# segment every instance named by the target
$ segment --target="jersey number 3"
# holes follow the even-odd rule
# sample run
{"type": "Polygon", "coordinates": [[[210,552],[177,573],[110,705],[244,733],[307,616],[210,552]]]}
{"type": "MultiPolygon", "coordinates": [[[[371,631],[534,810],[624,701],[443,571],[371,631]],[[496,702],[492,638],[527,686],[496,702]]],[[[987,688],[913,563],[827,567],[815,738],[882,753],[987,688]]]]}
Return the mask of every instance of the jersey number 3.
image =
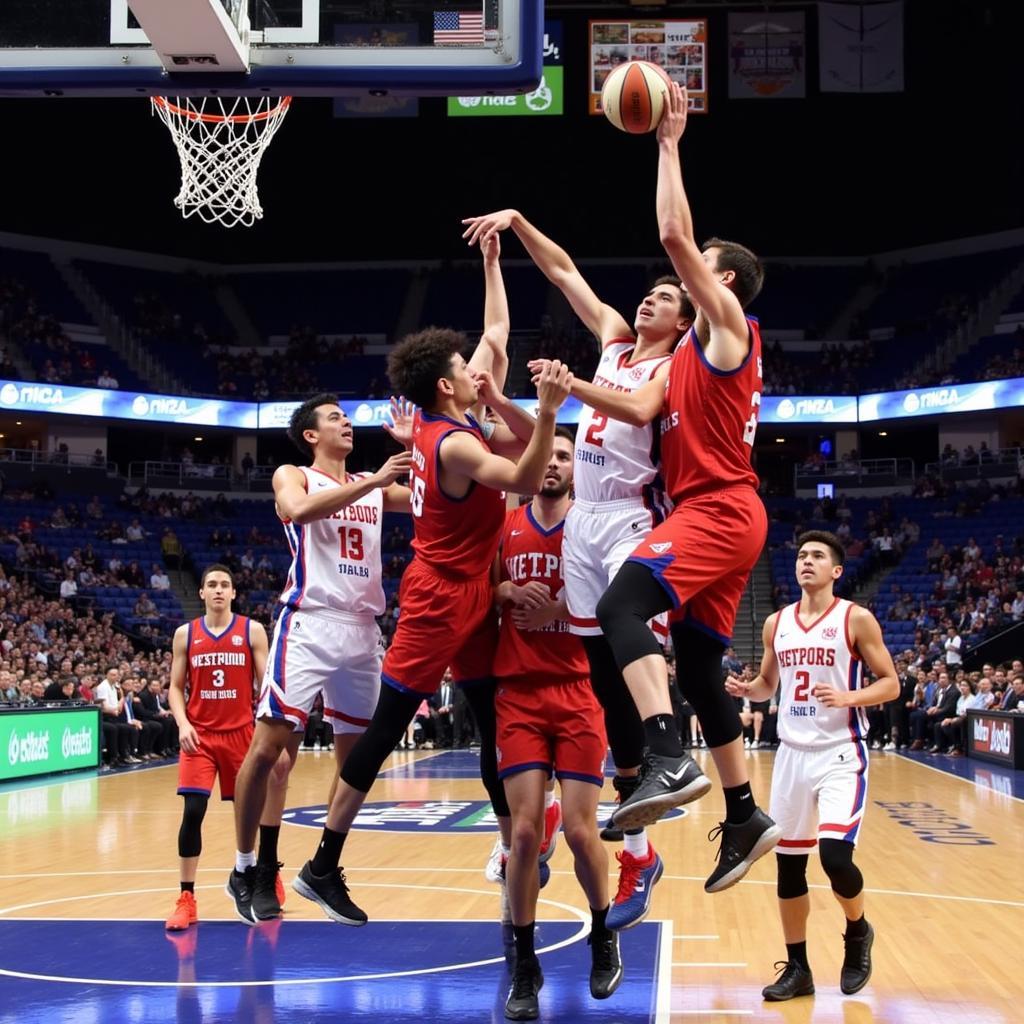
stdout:
{"type": "Polygon", "coordinates": [[[759,409],[762,397],[760,391],[754,391],[751,396],[751,405],[752,411],[750,416],[744,425],[742,442],[753,447],[758,423],[759,409]]]}

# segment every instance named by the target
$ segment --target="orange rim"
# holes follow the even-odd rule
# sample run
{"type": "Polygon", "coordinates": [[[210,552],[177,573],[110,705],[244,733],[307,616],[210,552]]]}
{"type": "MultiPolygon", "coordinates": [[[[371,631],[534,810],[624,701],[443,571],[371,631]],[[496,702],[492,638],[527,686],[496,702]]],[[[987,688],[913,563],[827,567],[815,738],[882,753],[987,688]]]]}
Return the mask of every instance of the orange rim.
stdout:
{"type": "Polygon", "coordinates": [[[224,123],[229,122],[237,124],[257,122],[266,120],[279,111],[285,112],[289,107],[293,97],[283,97],[277,105],[270,109],[252,114],[221,115],[195,111],[184,108],[170,102],[169,98],[162,96],[153,96],[152,101],[169,112],[193,121],[200,121],[212,123],[224,123]]]}

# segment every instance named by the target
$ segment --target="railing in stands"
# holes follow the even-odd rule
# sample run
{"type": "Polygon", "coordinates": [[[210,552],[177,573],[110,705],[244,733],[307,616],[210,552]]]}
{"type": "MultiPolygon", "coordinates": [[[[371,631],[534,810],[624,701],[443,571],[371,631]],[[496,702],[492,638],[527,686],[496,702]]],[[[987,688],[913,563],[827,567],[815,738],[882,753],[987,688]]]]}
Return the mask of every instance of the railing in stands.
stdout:
{"type": "Polygon", "coordinates": [[[862,487],[883,486],[901,482],[912,483],[915,479],[915,469],[913,460],[908,458],[888,458],[884,459],[845,460],[825,462],[812,466],[802,464],[794,467],[794,489],[815,488],[818,483],[830,482],[843,487],[862,487]]]}
{"type": "Polygon", "coordinates": [[[1024,448],[1015,447],[989,450],[986,459],[979,455],[977,461],[962,463],[958,452],[956,462],[939,461],[925,465],[926,474],[937,476],[946,481],[1015,477],[1019,476],[1024,477],[1024,448]]]}
{"type": "Polygon", "coordinates": [[[270,482],[276,467],[270,466],[256,466],[247,472],[235,471],[231,465],[214,463],[208,464],[189,462],[146,461],[129,463],[129,484],[136,485],[142,483],[163,487],[179,487],[199,490],[240,491],[269,491],[272,487],[270,482]]]}
{"type": "Polygon", "coordinates": [[[0,469],[4,463],[35,467],[45,466],[72,469],[87,469],[105,473],[107,475],[116,475],[118,471],[117,464],[108,461],[102,456],[55,451],[45,452],[38,449],[5,448],[0,448],[0,469]]]}

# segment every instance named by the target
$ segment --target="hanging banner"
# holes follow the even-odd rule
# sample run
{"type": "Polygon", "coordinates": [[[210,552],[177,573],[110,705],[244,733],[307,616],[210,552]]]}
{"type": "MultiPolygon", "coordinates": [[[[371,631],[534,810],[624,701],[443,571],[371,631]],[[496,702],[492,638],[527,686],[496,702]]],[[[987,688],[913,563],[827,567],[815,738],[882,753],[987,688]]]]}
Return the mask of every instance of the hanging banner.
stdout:
{"type": "Polygon", "coordinates": [[[820,84],[821,92],[845,92],[868,93],[902,92],[904,88],[903,23],[903,0],[886,3],[835,3],[823,2],[818,4],[820,84]]]}
{"type": "Polygon", "coordinates": [[[731,99],[804,98],[806,94],[805,69],[805,21],[803,12],[773,12],[768,16],[762,13],[729,13],[729,95],[731,99]]]}

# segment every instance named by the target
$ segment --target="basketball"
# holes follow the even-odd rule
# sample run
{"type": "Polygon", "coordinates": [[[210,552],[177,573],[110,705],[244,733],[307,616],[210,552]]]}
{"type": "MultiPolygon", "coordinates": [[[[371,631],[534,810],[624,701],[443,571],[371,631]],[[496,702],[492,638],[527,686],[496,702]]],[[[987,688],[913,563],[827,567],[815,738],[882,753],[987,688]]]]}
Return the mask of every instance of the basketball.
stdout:
{"type": "Polygon", "coordinates": [[[601,106],[608,120],[618,129],[633,134],[655,131],[663,114],[666,93],[671,83],[664,71],[655,64],[645,61],[631,61],[615,68],[608,76],[603,85],[601,96],[601,106]]]}

